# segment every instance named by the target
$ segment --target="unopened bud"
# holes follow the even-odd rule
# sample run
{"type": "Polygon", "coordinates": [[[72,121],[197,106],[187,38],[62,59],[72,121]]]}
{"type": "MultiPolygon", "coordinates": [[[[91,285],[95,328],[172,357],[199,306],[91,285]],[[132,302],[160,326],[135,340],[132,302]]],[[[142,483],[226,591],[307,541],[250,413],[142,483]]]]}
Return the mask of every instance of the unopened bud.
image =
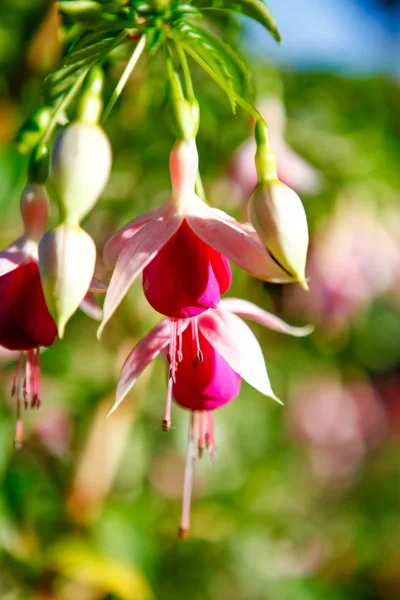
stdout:
{"type": "Polygon", "coordinates": [[[308,229],[305,211],[299,196],[290,188],[277,179],[268,181],[263,181],[258,184],[250,198],[248,207],[249,217],[252,224],[271,255],[276,261],[306,289],[308,288],[305,278],[305,271],[308,243],[308,229]]]}
{"type": "Polygon", "coordinates": [[[51,171],[52,180],[59,204],[61,221],[77,224],[93,207],[103,190],[108,180],[111,168],[112,155],[110,143],[105,133],[98,125],[77,121],[65,128],[57,135],[52,152],[51,171]]]}
{"type": "Polygon", "coordinates": [[[56,323],[59,337],[63,337],[66,324],[77,309],[88,291],[94,272],[96,256],[96,249],[92,238],[82,229],[78,226],[64,223],[47,232],[39,244],[39,266],[43,290],[48,308],[56,323]]]}
{"type": "Polygon", "coordinates": [[[23,222],[24,230],[24,235],[28,238],[35,240],[39,240],[45,232],[48,213],[48,199],[46,190],[44,185],[32,183],[27,183],[20,198],[20,211],[23,222]]]}

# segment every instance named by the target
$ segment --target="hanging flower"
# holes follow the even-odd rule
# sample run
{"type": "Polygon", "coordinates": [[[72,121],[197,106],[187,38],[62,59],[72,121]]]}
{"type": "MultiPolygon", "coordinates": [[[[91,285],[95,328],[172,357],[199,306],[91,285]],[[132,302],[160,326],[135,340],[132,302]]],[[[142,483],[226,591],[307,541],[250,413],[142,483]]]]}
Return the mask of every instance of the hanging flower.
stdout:
{"type": "Polygon", "coordinates": [[[242,378],[263,394],[279,401],[272,390],[262,352],[258,342],[251,330],[237,315],[241,315],[276,331],[296,336],[304,336],[311,332],[311,327],[296,328],[288,325],[275,316],[245,300],[229,298],[221,301],[217,309],[207,311],[192,319],[163,320],[138,343],[129,355],[122,369],[116,392],[116,398],[110,414],[119,406],[135,383],[138,377],[148,364],[162,352],[167,356],[169,365],[167,399],[162,427],[165,431],[170,428],[172,398],[182,407],[191,411],[188,453],[185,478],[182,520],[180,534],[184,536],[189,527],[189,513],[192,471],[195,458],[194,450],[195,438],[195,414],[198,414],[198,448],[200,456],[208,446],[211,461],[214,461],[215,449],[213,426],[213,411],[229,402],[239,394],[242,378]]]}
{"type": "Polygon", "coordinates": [[[104,250],[104,261],[107,266],[115,266],[104,304],[104,318],[99,330],[99,335],[137,277],[142,273],[144,292],[151,305],[164,315],[174,318],[194,316],[209,308],[216,308],[221,295],[229,288],[231,277],[228,259],[259,279],[278,282],[287,282],[293,280],[269,255],[252,227],[248,225],[244,226],[222,211],[207,206],[195,193],[195,183],[198,167],[198,156],[195,141],[177,141],[170,155],[170,168],[172,184],[172,196],[160,209],[149,211],[128,224],[109,241],[104,250]]]}
{"type": "MultiPolygon", "coordinates": [[[[48,201],[44,185],[28,183],[21,196],[20,207],[24,228],[24,235],[0,252],[0,346],[8,350],[19,352],[12,391],[12,395],[17,394],[17,412],[16,445],[21,446],[23,437],[21,411],[22,399],[26,407],[40,407],[40,347],[48,347],[52,345],[57,335],[57,327],[46,305],[40,277],[38,261],[38,240],[43,234],[46,225],[48,209],[48,201]]],[[[85,299],[84,309],[92,317],[97,316],[91,292],[85,299]]],[[[91,283],[97,286],[97,281],[91,283]]]]}

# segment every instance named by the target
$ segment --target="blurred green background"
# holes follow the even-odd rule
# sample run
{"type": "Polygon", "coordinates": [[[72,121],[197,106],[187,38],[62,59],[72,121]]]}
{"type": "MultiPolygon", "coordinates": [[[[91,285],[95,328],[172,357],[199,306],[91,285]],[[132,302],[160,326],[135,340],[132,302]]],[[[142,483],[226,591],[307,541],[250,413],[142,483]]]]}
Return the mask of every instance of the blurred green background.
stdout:
{"type": "MultiPolygon", "coordinates": [[[[187,413],[174,407],[174,428],[168,435],[159,431],[165,395],[165,367],[161,359],[147,371],[118,411],[106,421],[121,365],[133,345],[158,319],[136,285],[98,343],[95,323],[80,312],[72,319],[63,342],[57,342],[42,355],[42,401],[41,411],[25,413],[26,445],[19,452],[13,448],[14,406],[9,394],[15,365],[7,356],[0,358],[0,598],[6,600],[187,600],[392,600],[400,597],[400,251],[399,176],[400,146],[399,85],[388,77],[276,68],[260,57],[248,57],[258,106],[269,121],[282,178],[303,197],[311,232],[308,275],[311,279],[308,295],[294,286],[266,285],[235,269],[230,295],[244,297],[296,324],[315,323],[316,330],[308,339],[293,339],[254,327],[263,348],[273,388],[286,404],[282,408],[244,384],[239,398],[216,413],[217,461],[214,467],[204,457],[196,466],[191,536],[183,542],[177,539],[187,431],[187,413]]],[[[84,224],[100,248],[117,228],[144,210],[159,205],[169,195],[168,154],[173,142],[165,96],[165,65],[157,55],[153,61],[142,59],[105,127],[115,149],[112,177],[103,198],[84,224]]],[[[25,182],[26,161],[12,143],[23,120],[41,103],[41,80],[61,56],[55,7],[45,0],[4,0],[0,7],[0,197],[2,248],[22,233],[17,202],[25,182]]],[[[245,203],[254,183],[252,124],[242,111],[235,118],[223,93],[193,65],[195,88],[201,107],[201,126],[198,138],[201,169],[209,201],[239,218],[245,218],[245,203]]],[[[107,68],[109,97],[128,57],[123,54],[107,68]]],[[[241,27],[227,21],[225,38],[240,45],[241,27]]],[[[52,207],[51,224],[57,218],[52,207]]]]}

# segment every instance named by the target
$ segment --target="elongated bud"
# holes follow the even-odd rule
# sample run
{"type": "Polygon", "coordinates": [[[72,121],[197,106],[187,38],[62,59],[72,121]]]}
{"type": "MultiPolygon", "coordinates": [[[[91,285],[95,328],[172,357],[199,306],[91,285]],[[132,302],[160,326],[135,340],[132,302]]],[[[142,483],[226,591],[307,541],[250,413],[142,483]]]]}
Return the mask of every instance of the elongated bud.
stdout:
{"type": "Polygon", "coordinates": [[[46,190],[44,185],[32,183],[27,183],[20,198],[20,211],[23,222],[24,230],[24,235],[28,238],[38,241],[45,232],[48,213],[48,199],[46,190]]]}
{"type": "Polygon", "coordinates": [[[173,196],[179,198],[194,192],[196,179],[198,168],[198,154],[195,140],[192,139],[187,141],[177,140],[171,151],[169,162],[173,196]]]}
{"type": "Polygon", "coordinates": [[[63,337],[66,324],[71,316],[77,309],[88,291],[94,272],[96,256],[96,249],[92,238],[82,229],[78,226],[64,223],[47,232],[39,244],[39,266],[43,290],[48,308],[56,323],[59,337],[63,337]]]}
{"type": "Polygon", "coordinates": [[[103,190],[108,180],[111,168],[112,155],[109,140],[99,125],[78,121],[64,128],[57,136],[53,147],[51,163],[51,177],[58,200],[60,209],[60,220],[76,225],[93,207],[103,190]]]}
{"type": "Polygon", "coordinates": [[[276,159],[270,144],[267,128],[257,123],[256,130],[256,139],[257,143],[256,164],[259,181],[249,200],[248,209],[249,219],[263,242],[274,259],[306,289],[308,288],[305,278],[305,272],[308,242],[308,229],[306,215],[300,198],[294,191],[279,180],[276,171],[276,159]]]}

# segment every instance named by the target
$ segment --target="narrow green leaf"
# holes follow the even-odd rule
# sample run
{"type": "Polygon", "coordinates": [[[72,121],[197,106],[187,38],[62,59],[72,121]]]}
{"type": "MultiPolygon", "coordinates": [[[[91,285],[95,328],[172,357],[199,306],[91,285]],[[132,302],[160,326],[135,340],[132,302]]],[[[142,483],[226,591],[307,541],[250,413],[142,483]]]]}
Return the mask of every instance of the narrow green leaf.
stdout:
{"type": "Polygon", "coordinates": [[[224,72],[228,72],[234,87],[239,94],[246,96],[250,95],[251,89],[249,73],[243,61],[234,50],[219,37],[209,30],[201,26],[190,23],[189,28],[182,24],[179,29],[185,31],[192,46],[201,54],[210,56],[210,53],[224,65],[224,72]]]}
{"type": "Polygon", "coordinates": [[[203,12],[210,11],[228,11],[243,14],[255,20],[264,26],[269,31],[276,41],[281,42],[281,36],[276,22],[269,8],[265,3],[264,0],[196,0],[195,4],[199,6],[203,12]]]}
{"type": "Polygon", "coordinates": [[[229,46],[214,34],[203,28],[183,20],[170,32],[169,36],[191,50],[190,54],[193,56],[193,53],[201,59],[215,75],[215,79],[227,94],[234,113],[236,108],[235,91],[240,94],[247,93],[249,89],[249,82],[247,70],[240,59],[229,46]]]}

